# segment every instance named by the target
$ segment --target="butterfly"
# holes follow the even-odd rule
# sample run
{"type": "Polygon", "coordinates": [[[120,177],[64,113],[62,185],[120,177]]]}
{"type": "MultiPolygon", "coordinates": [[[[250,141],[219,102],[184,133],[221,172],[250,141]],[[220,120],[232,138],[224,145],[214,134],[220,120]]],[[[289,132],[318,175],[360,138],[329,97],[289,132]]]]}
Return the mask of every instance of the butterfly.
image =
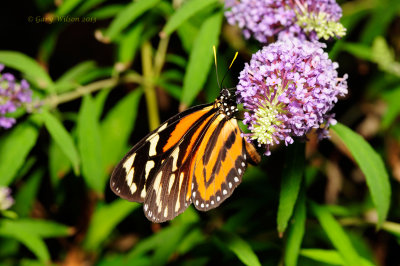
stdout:
{"type": "Polygon", "coordinates": [[[215,208],[231,195],[234,190],[240,183],[248,163],[255,164],[259,163],[260,157],[253,145],[248,142],[242,136],[235,116],[238,111],[235,100],[235,96],[227,89],[223,88],[214,103],[196,106],[179,113],[168,120],[137,143],[125,156],[114,169],[110,181],[111,190],[119,196],[127,200],[143,203],[145,216],[152,222],[164,222],[172,219],[184,211],[192,202],[197,210],[206,211],[215,208]]]}

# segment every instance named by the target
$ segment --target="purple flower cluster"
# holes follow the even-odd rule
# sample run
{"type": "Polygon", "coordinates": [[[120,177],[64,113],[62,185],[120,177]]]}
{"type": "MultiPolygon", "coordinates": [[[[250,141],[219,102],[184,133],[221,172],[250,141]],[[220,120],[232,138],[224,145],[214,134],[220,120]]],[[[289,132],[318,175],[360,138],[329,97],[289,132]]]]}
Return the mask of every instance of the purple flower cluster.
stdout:
{"type": "Polygon", "coordinates": [[[248,38],[253,37],[262,43],[266,43],[268,37],[278,35],[293,36],[302,39],[308,38],[312,40],[316,40],[321,38],[328,39],[332,37],[342,37],[345,33],[345,28],[338,22],[342,15],[342,10],[335,0],[226,0],[225,5],[227,10],[225,13],[228,23],[239,26],[242,30],[245,37],[248,38]]]}
{"type": "Polygon", "coordinates": [[[0,187],[0,210],[6,210],[10,208],[14,203],[14,200],[11,195],[11,189],[7,187],[0,187]]]}
{"type": "Polygon", "coordinates": [[[326,137],[328,133],[326,129],[329,125],[336,123],[332,116],[329,112],[337,101],[338,97],[347,94],[347,74],[342,78],[338,78],[337,68],[338,64],[331,61],[323,50],[325,44],[290,38],[285,38],[265,47],[252,56],[250,64],[246,64],[244,70],[240,73],[239,82],[237,88],[238,102],[243,104],[249,111],[245,113],[244,122],[252,132],[244,135],[249,139],[266,148],[266,155],[270,154],[270,146],[284,141],[286,145],[291,144],[294,136],[305,136],[312,128],[316,129],[321,138],[326,137]]]}
{"type": "Polygon", "coordinates": [[[0,127],[7,129],[12,127],[15,122],[15,119],[10,117],[6,117],[6,114],[12,113],[16,111],[18,107],[22,106],[23,104],[30,103],[32,99],[32,92],[29,87],[30,87],[27,81],[22,79],[20,83],[17,83],[15,78],[12,74],[8,73],[1,73],[5,66],[0,64],[0,127]]]}

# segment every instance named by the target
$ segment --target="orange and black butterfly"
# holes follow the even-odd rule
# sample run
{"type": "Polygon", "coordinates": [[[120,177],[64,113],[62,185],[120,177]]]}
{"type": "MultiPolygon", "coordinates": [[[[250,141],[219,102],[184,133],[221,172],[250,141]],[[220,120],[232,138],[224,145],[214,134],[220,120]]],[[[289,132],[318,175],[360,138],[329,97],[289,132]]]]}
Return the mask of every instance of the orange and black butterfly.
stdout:
{"type": "Polygon", "coordinates": [[[235,94],[224,88],[214,103],[196,106],[179,113],[165,122],[158,128],[146,136],[129,151],[113,171],[110,182],[111,188],[118,196],[127,200],[144,203],[144,212],[147,218],[154,222],[163,222],[172,219],[181,213],[192,203],[198,210],[205,211],[215,208],[231,195],[233,191],[240,183],[248,163],[256,164],[260,161],[260,157],[253,145],[249,143],[243,138],[235,116],[238,111],[235,94]]]}

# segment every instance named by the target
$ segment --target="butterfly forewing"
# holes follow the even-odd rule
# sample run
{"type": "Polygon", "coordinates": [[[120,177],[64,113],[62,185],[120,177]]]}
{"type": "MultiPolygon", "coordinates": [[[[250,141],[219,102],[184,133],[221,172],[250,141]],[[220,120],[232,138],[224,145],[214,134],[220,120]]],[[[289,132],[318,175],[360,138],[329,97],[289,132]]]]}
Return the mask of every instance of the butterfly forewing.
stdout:
{"type": "Polygon", "coordinates": [[[172,150],[183,137],[189,131],[190,127],[194,127],[204,119],[212,114],[213,104],[197,106],[176,115],[165,122],[157,129],[147,135],[130,150],[115,168],[112,174],[110,182],[111,189],[119,196],[130,201],[143,202],[146,196],[148,188],[152,182],[156,173],[163,163],[170,155],[172,150]]]}

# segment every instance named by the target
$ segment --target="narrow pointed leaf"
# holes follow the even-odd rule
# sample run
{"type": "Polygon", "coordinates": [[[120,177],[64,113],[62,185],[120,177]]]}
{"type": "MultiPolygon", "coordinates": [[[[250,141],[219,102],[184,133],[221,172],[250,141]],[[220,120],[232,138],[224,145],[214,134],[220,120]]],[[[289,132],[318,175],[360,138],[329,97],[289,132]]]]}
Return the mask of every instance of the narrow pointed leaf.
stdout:
{"type": "Polygon", "coordinates": [[[340,225],[329,212],[327,209],[314,203],[310,203],[311,209],[321,225],[323,230],[325,232],[335,248],[337,249],[346,265],[361,265],[361,261],[360,258],[352,244],[348,236],[344,230],[340,225]]]}
{"type": "Polygon", "coordinates": [[[298,257],[305,231],[306,217],[306,209],[304,187],[300,193],[297,202],[293,217],[291,220],[291,222],[288,233],[287,241],[285,249],[285,253],[284,257],[286,266],[293,266],[297,265],[298,257]]]}
{"type": "Polygon", "coordinates": [[[240,260],[240,261],[246,265],[252,266],[261,265],[261,264],[257,256],[249,244],[244,240],[237,235],[229,232],[224,232],[220,231],[218,235],[218,240],[222,243],[237,256],[240,260]]]}
{"type": "Polygon", "coordinates": [[[73,166],[75,174],[79,175],[79,169],[80,161],[77,149],[74,142],[72,137],[65,128],[60,121],[49,112],[45,110],[40,114],[43,120],[46,127],[52,138],[61,150],[66,156],[70,161],[73,166]]]}
{"type": "Polygon", "coordinates": [[[53,85],[53,82],[47,72],[33,59],[21,53],[13,51],[0,51],[0,62],[5,65],[12,68],[16,69],[25,74],[30,82],[34,82],[39,88],[47,88],[53,85]]]}
{"type": "Polygon", "coordinates": [[[0,186],[9,186],[15,177],[19,169],[23,166],[30,151],[35,144],[38,136],[38,130],[32,122],[33,121],[28,120],[18,125],[5,135],[1,137],[0,142],[0,186]]]}
{"type": "Polygon", "coordinates": [[[99,193],[103,193],[105,183],[101,152],[101,139],[96,107],[92,98],[90,95],[86,95],[83,100],[79,113],[77,130],[78,136],[78,146],[82,164],[82,174],[88,186],[99,193]]]}
{"type": "Polygon", "coordinates": [[[187,68],[183,83],[183,92],[181,100],[186,106],[190,106],[193,101],[202,88],[207,78],[213,60],[212,45],[218,46],[218,38],[220,33],[222,20],[222,11],[211,16],[203,23],[197,36],[192,50],[190,54],[187,68]]]}
{"type": "Polygon", "coordinates": [[[372,197],[373,202],[377,210],[378,216],[378,229],[386,219],[390,204],[391,191],[388,174],[385,167],[382,159],[378,153],[372,148],[368,142],[364,140],[361,136],[342,124],[339,123],[331,127],[331,128],[341,140],[349,150],[362,171],[365,175],[368,187],[372,197]]]}
{"type": "Polygon", "coordinates": [[[169,35],[173,32],[183,23],[188,19],[193,16],[200,11],[209,6],[213,4],[217,4],[219,0],[191,0],[185,2],[182,7],[177,10],[169,19],[167,23],[164,27],[162,31],[163,35],[169,35]]]}
{"type": "Polygon", "coordinates": [[[50,255],[44,241],[36,234],[26,229],[22,226],[12,221],[6,220],[0,220],[0,236],[13,238],[24,244],[43,264],[47,264],[50,259],[50,255]]]}
{"type": "Polygon", "coordinates": [[[142,94],[142,89],[136,89],[117,103],[114,108],[110,110],[101,124],[101,134],[102,142],[103,162],[106,168],[107,172],[111,172],[113,167],[122,157],[127,152],[126,148],[128,145],[128,141],[135,124],[136,119],[138,112],[139,104],[142,94]]]}
{"type": "Polygon", "coordinates": [[[281,185],[280,198],[278,210],[277,221],[277,225],[279,234],[283,234],[286,229],[289,220],[292,215],[293,211],[297,198],[300,188],[301,181],[303,177],[305,158],[305,147],[303,143],[294,143],[288,147],[288,148],[285,166],[282,177],[281,185]]]}
{"type": "Polygon", "coordinates": [[[138,17],[144,13],[148,10],[154,7],[160,0],[139,0],[134,2],[133,2],[125,7],[125,9],[120,12],[111,23],[110,27],[105,31],[105,36],[111,40],[113,40],[130,24],[138,17]]]}
{"type": "Polygon", "coordinates": [[[84,247],[89,250],[94,250],[106,240],[109,236],[112,231],[124,218],[141,205],[137,203],[133,203],[122,199],[118,199],[113,202],[109,204],[100,206],[96,209],[91,220],[88,232],[87,232],[85,241],[84,242],[84,247]]]}

